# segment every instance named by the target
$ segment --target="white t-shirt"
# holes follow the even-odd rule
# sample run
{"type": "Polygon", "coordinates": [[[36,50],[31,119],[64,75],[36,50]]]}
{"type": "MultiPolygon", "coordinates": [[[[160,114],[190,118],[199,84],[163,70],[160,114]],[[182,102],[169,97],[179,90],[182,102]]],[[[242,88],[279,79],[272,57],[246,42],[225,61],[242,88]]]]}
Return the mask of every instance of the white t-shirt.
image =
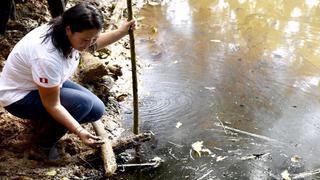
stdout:
{"type": "Polygon", "coordinates": [[[29,93],[30,91],[38,89],[37,85],[44,87],[48,87],[61,86],[75,71],[79,62],[79,52],[73,48],[71,58],[65,58],[62,53],[57,50],[53,45],[50,37],[44,41],[44,36],[47,32],[50,26],[46,24],[35,29],[30,32],[18,42],[9,55],[2,72],[0,76],[0,106],[7,106],[21,99],[29,93]]]}

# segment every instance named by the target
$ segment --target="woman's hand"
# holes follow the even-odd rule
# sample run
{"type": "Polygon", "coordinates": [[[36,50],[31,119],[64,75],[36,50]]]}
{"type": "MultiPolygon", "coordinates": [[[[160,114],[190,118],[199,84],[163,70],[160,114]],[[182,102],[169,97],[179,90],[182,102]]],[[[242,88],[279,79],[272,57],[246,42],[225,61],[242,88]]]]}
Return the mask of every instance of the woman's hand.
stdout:
{"type": "Polygon", "coordinates": [[[100,147],[103,143],[104,145],[104,142],[100,137],[96,136],[93,135],[86,130],[86,129],[83,128],[79,130],[77,134],[79,138],[80,138],[83,143],[91,147],[100,147]]]}
{"type": "Polygon", "coordinates": [[[137,20],[133,19],[130,21],[123,22],[125,23],[121,26],[120,26],[118,30],[124,34],[124,35],[128,34],[129,29],[134,30],[135,30],[136,26],[136,21],[137,20]]]}
{"type": "Polygon", "coordinates": [[[117,29],[109,32],[101,33],[97,39],[96,43],[97,45],[96,51],[97,50],[104,48],[104,47],[117,41],[123,37],[128,34],[129,30],[129,29],[134,30],[136,26],[136,22],[134,19],[130,21],[127,21],[121,26],[117,29]]]}

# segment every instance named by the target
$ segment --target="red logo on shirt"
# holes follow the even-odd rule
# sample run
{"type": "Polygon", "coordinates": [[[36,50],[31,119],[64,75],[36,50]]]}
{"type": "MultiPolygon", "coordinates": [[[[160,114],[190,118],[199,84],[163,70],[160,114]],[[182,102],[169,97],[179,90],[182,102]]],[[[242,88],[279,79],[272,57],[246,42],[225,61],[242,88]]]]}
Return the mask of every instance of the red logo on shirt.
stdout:
{"type": "Polygon", "coordinates": [[[43,83],[48,83],[48,79],[46,78],[40,78],[40,82],[43,83]]]}

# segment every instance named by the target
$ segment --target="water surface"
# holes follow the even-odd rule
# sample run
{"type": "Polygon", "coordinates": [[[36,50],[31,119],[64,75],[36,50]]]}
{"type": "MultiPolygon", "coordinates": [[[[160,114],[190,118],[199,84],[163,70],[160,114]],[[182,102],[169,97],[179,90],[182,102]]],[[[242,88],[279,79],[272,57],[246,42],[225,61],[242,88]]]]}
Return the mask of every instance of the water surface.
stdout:
{"type": "MultiPolygon", "coordinates": [[[[141,131],[152,130],[157,138],[150,143],[144,144],[142,148],[146,159],[158,156],[166,160],[159,168],[124,178],[126,179],[282,179],[281,173],[287,170],[293,178],[298,178],[301,173],[320,169],[319,157],[320,153],[320,106],[319,102],[320,56],[320,6],[319,1],[305,0],[272,0],[268,1],[248,0],[177,0],[165,2],[160,6],[145,6],[138,16],[143,18],[140,23],[141,27],[136,33],[136,54],[148,64],[140,78],[142,84],[139,91],[141,131]],[[191,145],[198,141],[203,141],[204,148],[211,150],[211,154],[203,153],[200,158],[191,152],[191,145]],[[178,121],[182,124],[180,128],[175,128],[178,121]]],[[[132,113],[126,116],[127,125],[131,126],[132,113]]],[[[311,179],[320,178],[318,175],[306,176],[311,179]]]]}

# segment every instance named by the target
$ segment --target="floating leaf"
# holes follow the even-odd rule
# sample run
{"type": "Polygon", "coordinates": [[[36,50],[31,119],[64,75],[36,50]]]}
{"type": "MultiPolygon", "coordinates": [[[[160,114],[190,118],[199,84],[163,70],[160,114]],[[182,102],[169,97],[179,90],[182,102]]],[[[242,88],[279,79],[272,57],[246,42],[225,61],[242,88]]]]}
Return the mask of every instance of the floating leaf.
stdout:
{"type": "Polygon", "coordinates": [[[291,180],[290,175],[288,172],[288,170],[283,171],[281,174],[281,178],[282,176],[283,180],[291,180]]]}
{"type": "Polygon", "coordinates": [[[210,150],[206,148],[204,148],[203,143],[203,141],[198,141],[192,144],[192,146],[193,151],[195,151],[199,156],[200,157],[201,157],[201,153],[206,153],[204,154],[210,155],[212,154],[211,150],[210,150]]]}
{"type": "Polygon", "coordinates": [[[222,41],[220,40],[218,40],[214,39],[209,41],[219,43],[222,41]]]}
{"type": "Polygon", "coordinates": [[[216,160],[216,162],[222,161],[223,160],[227,158],[227,156],[218,156],[216,160]]]}
{"type": "Polygon", "coordinates": [[[156,6],[160,4],[159,3],[150,1],[147,1],[147,4],[152,6],[156,6]]]}
{"type": "Polygon", "coordinates": [[[155,157],[149,161],[153,162],[163,162],[163,158],[162,160],[161,158],[157,156],[155,157]]]}
{"type": "Polygon", "coordinates": [[[292,157],[291,160],[293,162],[299,162],[301,159],[302,158],[297,155],[296,155],[292,157]]]}
{"type": "Polygon", "coordinates": [[[203,141],[198,141],[192,144],[192,148],[199,156],[200,158],[201,156],[201,152],[203,145],[203,141]]]}
{"type": "Polygon", "coordinates": [[[213,91],[217,88],[213,87],[205,87],[205,89],[212,91],[213,91]]]}
{"type": "Polygon", "coordinates": [[[155,27],[152,27],[151,29],[152,33],[157,33],[158,31],[159,30],[155,27]]]}
{"type": "Polygon", "coordinates": [[[201,152],[209,154],[209,155],[213,153],[208,149],[206,147],[205,149],[201,149],[201,152]]]}
{"type": "Polygon", "coordinates": [[[243,160],[247,160],[256,159],[256,156],[252,155],[250,155],[242,157],[239,159],[243,160]]]}

